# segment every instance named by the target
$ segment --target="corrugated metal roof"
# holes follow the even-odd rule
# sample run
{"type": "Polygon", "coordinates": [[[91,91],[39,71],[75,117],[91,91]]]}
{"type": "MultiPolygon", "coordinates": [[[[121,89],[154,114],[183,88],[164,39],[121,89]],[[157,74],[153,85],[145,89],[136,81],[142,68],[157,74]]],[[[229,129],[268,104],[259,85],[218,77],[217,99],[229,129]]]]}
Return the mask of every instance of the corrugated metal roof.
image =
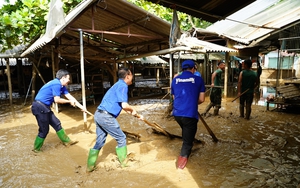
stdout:
{"type": "Polygon", "coordinates": [[[56,46],[55,51],[60,54],[61,58],[69,62],[80,60],[79,34],[79,30],[82,30],[84,35],[84,58],[91,62],[99,63],[99,61],[112,61],[134,55],[146,53],[169,48],[168,42],[171,24],[131,3],[124,0],[86,0],[79,4],[65,19],[65,24],[55,27],[56,32],[54,37],[42,37],[34,43],[22,54],[23,56],[39,49],[39,53],[50,57],[51,45],[56,46]]]}
{"type": "Polygon", "coordinates": [[[9,58],[20,57],[21,52],[25,50],[23,49],[26,49],[26,46],[22,44],[20,45],[18,45],[9,50],[6,50],[4,53],[0,53],[0,58],[9,58]]]}
{"type": "Polygon", "coordinates": [[[212,43],[205,41],[200,40],[194,37],[184,37],[184,35],[177,41],[177,45],[182,45],[190,47],[191,49],[198,48],[202,49],[206,52],[237,52],[237,50],[229,48],[212,43]]]}
{"type": "Polygon", "coordinates": [[[0,58],[0,66],[6,66],[7,64],[7,59],[8,59],[9,65],[12,66],[16,66],[17,64],[17,60],[20,60],[21,61],[23,66],[27,66],[28,64],[28,66],[32,65],[31,62],[29,62],[27,58],[21,58],[19,59],[15,57],[9,57],[11,58],[0,58]]]}
{"type": "Polygon", "coordinates": [[[257,1],[226,18],[225,20],[219,21],[207,28],[208,31],[216,32],[220,35],[227,37],[242,43],[247,44],[254,40],[264,36],[267,34],[280,29],[285,26],[294,22],[300,19],[300,0],[286,0],[279,2],[279,0],[257,0],[257,1]]]}
{"type": "MultiPolygon", "coordinates": [[[[203,60],[205,59],[204,54],[196,53],[187,53],[181,52],[179,53],[175,53],[173,56],[174,59],[188,59],[199,60],[203,60]]],[[[225,54],[221,53],[209,53],[208,56],[209,59],[212,60],[224,60],[225,58],[225,54]]],[[[164,58],[170,58],[170,54],[165,54],[167,55],[163,55],[164,58]]]]}
{"type": "Polygon", "coordinates": [[[141,62],[143,64],[168,64],[168,62],[164,60],[157,56],[147,56],[149,57],[138,58],[133,61],[136,61],[141,62]]]}
{"type": "Polygon", "coordinates": [[[199,52],[227,52],[235,50],[203,41],[186,41],[183,47],[178,46],[173,49],[169,49],[169,37],[171,24],[131,3],[124,0],[86,0],[82,2],[66,16],[65,23],[54,27],[52,31],[52,35],[46,35],[34,42],[22,55],[22,57],[31,52],[38,51],[45,58],[51,58],[51,46],[55,46],[55,52],[58,53],[61,59],[69,64],[76,63],[77,65],[80,58],[79,30],[81,29],[84,34],[84,59],[89,61],[89,65],[93,66],[106,61],[110,62],[130,60],[142,57],[169,53],[181,50],[199,52]]]}

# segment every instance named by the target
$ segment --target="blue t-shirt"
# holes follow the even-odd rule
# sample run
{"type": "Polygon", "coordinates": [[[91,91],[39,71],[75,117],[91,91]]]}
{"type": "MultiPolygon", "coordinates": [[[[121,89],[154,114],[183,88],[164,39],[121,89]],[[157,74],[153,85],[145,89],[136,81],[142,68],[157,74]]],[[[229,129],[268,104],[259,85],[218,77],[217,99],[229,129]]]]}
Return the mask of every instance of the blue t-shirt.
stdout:
{"type": "Polygon", "coordinates": [[[54,97],[57,96],[61,96],[62,94],[64,95],[69,93],[66,87],[62,85],[59,79],[55,78],[44,85],[39,91],[35,98],[36,101],[40,101],[46,105],[50,106],[54,101],[54,97]]]}
{"type": "Polygon", "coordinates": [[[122,109],[121,103],[124,102],[128,102],[128,86],[123,79],[119,79],[106,93],[103,98],[100,104],[97,108],[100,110],[104,110],[110,113],[115,117],[117,117],[120,113],[122,109]]]}
{"type": "Polygon", "coordinates": [[[173,104],[173,115],[176,116],[180,116],[185,117],[194,118],[198,119],[198,102],[199,96],[201,92],[205,92],[205,85],[203,80],[202,77],[197,76],[193,74],[189,71],[184,71],[182,74],[176,77],[172,80],[171,89],[171,94],[175,96],[175,98],[173,104]]]}
{"type": "Polygon", "coordinates": [[[201,73],[197,71],[196,72],[195,70],[194,75],[201,77],[201,73]]]}

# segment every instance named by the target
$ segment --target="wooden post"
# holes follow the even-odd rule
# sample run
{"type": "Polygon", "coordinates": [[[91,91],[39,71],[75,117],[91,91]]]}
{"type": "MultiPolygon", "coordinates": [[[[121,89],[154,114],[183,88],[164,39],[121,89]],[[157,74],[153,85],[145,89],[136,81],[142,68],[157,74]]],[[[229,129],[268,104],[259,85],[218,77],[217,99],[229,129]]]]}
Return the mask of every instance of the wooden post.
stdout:
{"type": "Polygon", "coordinates": [[[227,94],[228,88],[227,90],[228,80],[228,76],[229,78],[228,73],[228,67],[230,67],[229,62],[229,53],[227,52],[225,52],[225,70],[224,85],[224,98],[227,98],[227,94]]]}
{"type": "Polygon", "coordinates": [[[6,86],[6,82],[5,79],[6,81],[5,68],[3,64],[4,59],[0,59],[2,67],[1,65],[1,68],[3,80],[3,85],[5,94],[6,96],[6,88],[7,90],[6,86]]]}
{"type": "Polygon", "coordinates": [[[55,60],[54,53],[54,47],[52,44],[51,49],[51,54],[52,66],[52,70],[53,80],[55,78],[56,72],[55,60]]]}
{"type": "Polygon", "coordinates": [[[208,77],[209,73],[208,75],[208,68],[207,67],[209,63],[209,55],[210,54],[206,53],[204,55],[204,59],[203,74],[204,72],[203,78],[205,83],[208,83],[208,79],[209,81],[208,77]]]}
{"type": "Polygon", "coordinates": [[[12,106],[12,88],[11,75],[9,62],[9,58],[7,58],[6,61],[7,75],[8,82],[9,96],[10,105],[12,106]]]}
{"type": "Polygon", "coordinates": [[[113,79],[114,83],[113,84],[117,82],[117,74],[116,73],[118,70],[119,69],[118,64],[115,60],[114,63],[114,64],[112,72],[113,74],[113,79]]]}

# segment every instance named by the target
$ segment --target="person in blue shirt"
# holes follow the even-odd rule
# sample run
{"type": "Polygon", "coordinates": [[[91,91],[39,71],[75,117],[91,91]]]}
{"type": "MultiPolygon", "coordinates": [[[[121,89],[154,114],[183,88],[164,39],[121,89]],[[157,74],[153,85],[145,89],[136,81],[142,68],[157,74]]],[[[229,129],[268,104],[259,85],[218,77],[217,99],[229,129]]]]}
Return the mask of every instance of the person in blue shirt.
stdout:
{"type": "MultiPolygon", "coordinates": [[[[57,134],[59,138],[63,143],[65,145],[72,145],[77,143],[79,141],[72,141],[66,134],[64,129],[62,128],[60,120],[54,114],[50,107],[53,102],[58,103],[65,104],[63,103],[68,103],[74,106],[79,103],[68,91],[66,87],[70,81],[70,73],[66,70],[60,69],[56,74],[56,78],[51,81],[47,83],[40,89],[35,98],[32,104],[31,109],[33,114],[36,118],[39,127],[38,131],[38,135],[37,135],[34,143],[34,147],[33,151],[38,153],[43,145],[45,139],[49,132],[49,124],[53,127],[57,134]],[[63,94],[67,99],[61,97],[63,94]]],[[[86,109],[81,109],[84,111],[86,109]]]]}
{"type": "Polygon", "coordinates": [[[95,171],[95,164],[97,160],[100,150],[104,145],[106,141],[107,135],[110,134],[117,142],[116,153],[122,167],[126,166],[127,151],[126,136],[121,129],[119,124],[116,118],[118,117],[122,109],[128,113],[142,120],[143,116],[137,115],[136,109],[135,111],[128,103],[128,85],[131,85],[132,83],[133,76],[131,72],[128,68],[120,68],[118,71],[118,75],[119,79],[106,93],[103,98],[94,115],[94,119],[96,126],[96,142],[93,148],[90,148],[87,163],[87,172],[95,171]]]}
{"type": "Polygon", "coordinates": [[[197,131],[197,125],[199,117],[198,114],[198,105],[205,101],[205,85],[203,79],[200,77],[193,74],[196,70],[194,61],[190,60],[185,60],[182,64],[182,68],[183,72],[172,80],[171,87],[171,93],[173,97],[173,115],[178,123],[182,130],[182,137],[183,141],[180,154],[177,161],[177,168],[182,169],[186,166],[189,157],[192,149],[195,135],[197,131]]]}
{"type": "MultiPolygon", "coordinates": [[[[201,77],[201,73],[198,71],[197,70],[197,66],[195,63],[195,70],[194,75],[201,77]]],[[[182,71],[178,72],[177,74],[175,74],[173,78],[175,78],[177,76],[182,74],[182,71]]]]}

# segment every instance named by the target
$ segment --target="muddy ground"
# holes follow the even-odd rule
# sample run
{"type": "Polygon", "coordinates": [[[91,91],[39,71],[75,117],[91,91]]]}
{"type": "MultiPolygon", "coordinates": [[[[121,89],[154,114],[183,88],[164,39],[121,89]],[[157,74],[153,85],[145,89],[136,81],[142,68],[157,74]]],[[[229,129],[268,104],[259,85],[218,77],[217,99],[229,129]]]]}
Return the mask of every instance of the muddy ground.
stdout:
{"type": "MultiPolygon", "coordinates": [[[[70,138],[78,140],[78,144],[68,147],[63,146],[52,128],[42,148],[42,152],[37,154],[31,151],[38,127],[35,118],[31,113],[30,105],[14,104],[12,108],[6,103],[1,103],[0,116],[0,163],[0,187],[126,187],[141,188],[145,187],[174,188],[188,187],[192,188],[203,187],[207,188],[260,187],[287,187],[294,188],[300,185],[300,115],[294,112],[280,111],[266,111],[266,106],[252,105],[252,114],[250,120],[246,120],[239,117],[238,106],[238,100],[234,102],[230,99],[223,99],[220,115],[215,117],[210,114],[205,120],[213,132],[220,141],[216,144],[200,120],[196,137],[202,143],[196,143],[185,170],[176,169],[176,160],[179,154],[181,146],[181,139],[176,138],[172,139],[154,132],[149,125],[123,112],[118,118],[123,130],[141,135],[140,139],[128,136],[129,167],[121,168],[118,162],[115,152],[116,141],[109,136],[105,145],[101,151],[97,163],[97,170],[91,173],[86,173],[86,163],[89,149],[95,144],[95,125],[92,116],[87,115],[87,123],[83,122],[83,116],[80,110],[67,105],[60,105],[60,111],[57,115],[70,138]]],[[[170,133],[181,136],[181,129],[173,118],[167,118],[166,113],[170,102],[164,98],[131,100],[130,102],[147,121],[157,123],[170,133]]],[[[210,99],[206,98],[206,103],[199,105],[199,113],[203,112],[210,99]]],[[[95,105],[89,103],[87,107],[90,112],[94,112],[99,102],[95,105]]]]}

